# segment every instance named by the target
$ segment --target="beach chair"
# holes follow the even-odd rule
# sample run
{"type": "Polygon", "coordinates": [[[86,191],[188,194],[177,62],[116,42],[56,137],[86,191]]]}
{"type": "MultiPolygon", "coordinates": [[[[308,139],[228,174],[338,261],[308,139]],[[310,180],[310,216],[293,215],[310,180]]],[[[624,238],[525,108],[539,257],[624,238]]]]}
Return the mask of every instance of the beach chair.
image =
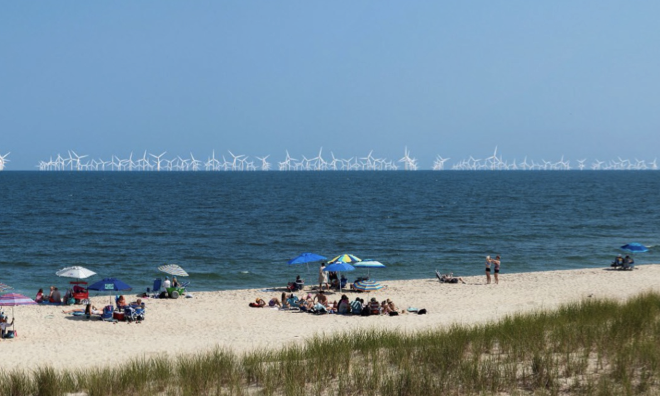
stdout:
{"type": "Polygon", "coordinates": [[[108,321],[113,321],[113,318],[114,308],[112,305],[108,305],[104,307],[103,312],[101,316],[101,320],[108,321]]]}
{"type": "Polygon", "coordinates": [[[161,291],[162,281],[160,278],[154,280],[152,290],[149,290],[149,288],[147,288],[147,294],[151,293],[151,298],[158,298],[160,294],[161,291]]]}

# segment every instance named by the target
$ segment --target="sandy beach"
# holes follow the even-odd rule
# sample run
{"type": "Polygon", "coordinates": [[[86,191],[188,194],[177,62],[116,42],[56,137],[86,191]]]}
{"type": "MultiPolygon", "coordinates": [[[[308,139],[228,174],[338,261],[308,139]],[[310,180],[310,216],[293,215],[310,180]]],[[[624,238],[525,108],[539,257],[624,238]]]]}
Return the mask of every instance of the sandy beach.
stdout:
{"type": "MultiPolygon", "coordinates": [[[[367,317],[335,315],[318,315],[267,308],[252,308],[247,305],[258,297],[268,300],[281,295],[283,289],[255,289],[209,292],[192,292],[194,298],[166,299],[145,299],[147,307],[146,320],[139,324],[122,322],[112,323],[64,314],[63,310],[80,307],[42,305],[14,307],[18,338],[0,341],[3,360],[15,367],[29,369],[42,365],[51,365],[57,368],[78,368],[121,364],[131,358],[201,352],[219,346],[239,353],[260,348],[277,348],[302,341],[317,334],[331,335],[338,332],[373,328],[412,331],[444,326],[455,323],[470,324],[493,321],[512,313],[554,308],[562,304],[587,298],[605,298],[624,299],[645,291],[660,291],[660,264],[638,266],[634,271],[615,271],[603,268],[512,274],[501,273],[499,285],[485,285],[485,276],[465,277],[466,284],[440,284],[436,278],[383,282],[388,288],[372,293],[345,292],[352,301],[358,294],[365,298],[376,297],[379,301],[390,297],[400,308],[414,307],[427,309],[428,315],[405,314],[396,317],[380,316],[367,317]]],[[[110,297],[92,297],[92,303],[98,307],[109,304],[110,297]]],[[[338,291],[328,295],[331,301],[340,297],[338,291]]],[[[11,307],[4,307],[4,313],[11,315],[11,307]]]]}

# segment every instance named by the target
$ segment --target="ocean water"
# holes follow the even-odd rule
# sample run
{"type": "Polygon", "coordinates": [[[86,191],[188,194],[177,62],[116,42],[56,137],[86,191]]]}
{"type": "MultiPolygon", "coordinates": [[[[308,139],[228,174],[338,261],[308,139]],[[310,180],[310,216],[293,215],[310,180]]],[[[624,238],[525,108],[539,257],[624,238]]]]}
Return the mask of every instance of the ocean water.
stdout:
{"type": "MultiPolygon", "coordinates": [[[[54,285],[64,288],[70,279],[54,276],[58,268],[79,264],[99,273],[89,281],[112,276],[131,284],[136,292],[146,290],[159,275],[157,266],[175,262],[190,272],[191,291],[282,286],[299,274],[311,284],[316,282],[318,265],[287,265],[287,260],[303,252],[314,252],[331,258],[343,252],[378,260],[388,267],[371,271],[371,277],[380,280],[431,278],[434,270],[451,271],[458,276],[482,274],[485,255],[502,255],[502,273],[606,267],[624,243],[639,242],[652,247],[649,252],[634,255],[637,263],[660,263],[660,249],[656,248],[660,223],[660,172],[643,171],[489,172],[426,171],[406,172],[34,172],[0,171],[0,281],[31,296],[39,289],[54,285]]],[[[350,279],[367,273],[359,269],[347,275],[350,279]]]]}

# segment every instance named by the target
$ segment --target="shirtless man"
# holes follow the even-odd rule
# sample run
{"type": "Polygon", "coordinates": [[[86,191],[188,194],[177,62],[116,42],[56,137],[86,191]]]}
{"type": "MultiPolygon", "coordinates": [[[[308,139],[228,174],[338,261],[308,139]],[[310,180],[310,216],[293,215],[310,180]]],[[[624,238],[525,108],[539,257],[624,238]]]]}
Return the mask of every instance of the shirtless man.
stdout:
{"type": "Polygon", "coordinates": [[[314,298],[314,301],[319,303],[326,307],[328,306],[328,302],[327,297],[322,290],[318,292],[314,298]]]}

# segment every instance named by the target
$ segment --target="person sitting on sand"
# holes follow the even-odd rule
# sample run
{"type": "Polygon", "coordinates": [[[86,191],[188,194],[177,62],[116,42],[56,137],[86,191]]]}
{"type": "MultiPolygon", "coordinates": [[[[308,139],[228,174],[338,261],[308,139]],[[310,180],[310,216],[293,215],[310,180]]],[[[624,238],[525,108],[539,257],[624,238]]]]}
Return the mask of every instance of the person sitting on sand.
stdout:
{"type": "Polygon", "coordinates": [[[351,306],[349,298],[344,294],[345,295],[342,295],[338,304],[337,311],[337,313],[342,314],[349,314],[351,311],[351,306]]]}
{"type": "MultiPolygon", "coordinates": [[[[389,309],[389,312],[395,312],[399,313],[399,311],[394,303],[388,298],[386,301],[389,309]]],[[[401,311],[401,313],[405,313],[405,311],[401,311]]]]}
{"type": "Polygon", "coordinates": [[[632,269],[634,266],[634,259],[631,257],[627,255],[624,260],[623,268],[626,269],[632,269]]]}
{"type": "Polygon", "coordinates": [[[350,303],[351,307],[351,313],[355,315],[360,315],[362,311],[364,300],[359,297],[357,297],[354,301],[350,303]]]}
{"type": "Polygon", "coordinates": [[[49,298],[49,302],[57,304],[61,304],[62,300],[61,299],[61,295],[57,287],[52,287],[52,291],[49,298]]]}
{"type": "Polygon", "coordinates": [[[614,260],[610,266],[616,269],[618,267],[623,267],[624,265],[624,259],[620,253],[614,260]]]}
{"type": "Polygon", "coordinates": [[[315,296],[313,301],[316,302],[317,302],[326,307],[328,306],[328,302],[327,297],[321,289],[315,296]]]}
{"type": "Polygon", "coordinates": [[[5,338],[6,336],[7,328],[8,328],[14,325],[14,319],[13,317],[11,323],[7,323],[7,318],[4,314],[0,316],[0,322],[1,338],[5,338]]]}
{"type": "Polygon", "coordinates": [[[44,302],[44,298],[43,289],[40,288],[36,295],[35,300],[35,302],[40,303],[44,302]]]}
{"type": "Polygon", "coordinates": [[[380,314],[383,315],[389,315],[390,311],[390,310],[389,306],[386,300],[385,300],[381,302],[380,309],[380,314]]]}
{"type": "Polygon", "coordinates": [[[376,299],[375,297],[372,297],[369,303],[369,311],[370,309],[372,315],[376,315],[380,314],[380,305],[376,299]]]}

